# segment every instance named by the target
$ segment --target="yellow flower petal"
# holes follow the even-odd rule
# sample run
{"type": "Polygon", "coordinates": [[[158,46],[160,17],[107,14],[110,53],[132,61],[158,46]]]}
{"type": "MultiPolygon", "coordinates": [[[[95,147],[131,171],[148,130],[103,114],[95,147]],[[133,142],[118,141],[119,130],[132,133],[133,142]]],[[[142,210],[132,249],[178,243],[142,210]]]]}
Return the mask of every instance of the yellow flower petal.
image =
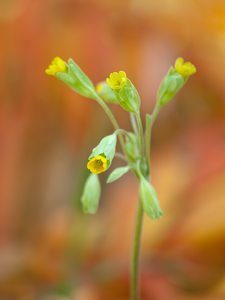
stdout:
{"type": "Polygon", "coordinates": [[[67,71],[67,66],[65,62],[66,61],[64,61],[59,57],[55,57],[52,61],[51,63],[45,71],[45,72],[47,75],[51,75],[55,76],[57,72],[62,72],[62,73],[67,71]]]}
{"type": "Polygon", "coordinates": [[[118,72],[114,72],[110,74],[106,81],[111,88],[111,89],[115,90],[119,90],[120,89],[126,84],[127,78],[126,73],[124,71],[120,71],[118,72]]]}
{"type": "Polygon", "coordinates": [[[188,62],[184,62],[184,59],[180,57],[180,58],[177,59],[175,63],[175,69],[178,73],[184,77],[188,77],[194,74],[194,72],[195,74],[197,70],[196,68],[192,63],[188,62]]]}
{"type": "Polygon", "coordinates": [[[107,170],[107,160],[104,156],[100,155],[97,155],[89,160],[87,164],[87,167],[92,173],[97,174],[101,173],[107,170]]]}

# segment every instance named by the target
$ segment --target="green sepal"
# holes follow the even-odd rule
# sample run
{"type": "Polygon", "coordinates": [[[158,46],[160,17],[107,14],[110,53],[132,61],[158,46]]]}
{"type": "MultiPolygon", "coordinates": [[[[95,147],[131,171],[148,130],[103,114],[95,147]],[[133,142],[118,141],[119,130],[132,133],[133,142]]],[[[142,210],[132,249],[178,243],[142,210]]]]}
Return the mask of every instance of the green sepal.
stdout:
{"type": "Polygon", "coordinates": [[[155,189],[154,188],[144,177],[141,177],[140,180],[140,197],[142,202],[143,208],[147,215],[152,219],[156,219],[160,218],[163,214],[162,210],[161,210],[160,206],[155,189]]]}
{"type": "Polygon", "coordinates": [[[125,166],[123,167],[119,167],[113,170],[111,174],[109,175],[107,179],[107,183],[111,183],[117,180],[127,173],[129,170],[129,166],[125,166]]]}
{"type": "Polygon", "coordinates": [[[98,84],[96,89],[99,96],[105,101],[109,103],[118,104],[118,99],[116,95],[112,90],[108,84],[104,81],[103,81],[98,84]]]}
{"type": "Polygon", "coordinates": [[[186,81],[187,80],[172,67],[170,69],[161,83],[157,94],[157,103],[161,106],[163,106],[173,99],[180,90],[184,85],[186,81]]]}
{"type": "Polygon", "coordinates": [[[140,108],[140,97],[135,87],[129,79],[127,79],[126,84],[119,90],[113,90],[113,91],[115,95],[118,100],[118,102],[123,109],[129,112],[133,112],[138,113],[140,108]]]}
{"type": "Polygon", "coordinates": [[[84,188],[83,193],[81,199],[81,201],[84,213],[95,214],[98,208],[101,192],[101,187],[98,175],[91,173],[87,179],[84,188]]]}
{"type": "Polygon", "coordinates": [[[97,146],[93,149],[91,154],[88,159],[90,160],[92,158],[98,155],[102,155],[107,159],[108,167],[110,166],[113,159],[115,155],[116,145],[117,141],[117,137],[116,133],[111,134],[103,138],[97,146]]]}
{"type": "Polygon", "coordinates": [[[96,99],[96,93],[95,88],[92,82],[91,81],[75,62],[70,58],[68,61],[68,65],[67,63],[68,68],[67,72],[63,72],[63,73],[60,72],[56,73],[56,77],[64,82],[68,85],[75,91],[79,94],[86,97],[94,99],[96,99]]]}

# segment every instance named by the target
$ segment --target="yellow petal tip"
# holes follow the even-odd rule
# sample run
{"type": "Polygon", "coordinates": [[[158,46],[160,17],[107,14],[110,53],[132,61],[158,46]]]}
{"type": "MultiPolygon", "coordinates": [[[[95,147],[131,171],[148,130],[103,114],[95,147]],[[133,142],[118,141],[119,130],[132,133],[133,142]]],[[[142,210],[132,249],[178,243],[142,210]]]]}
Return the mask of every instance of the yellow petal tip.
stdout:
{"type": "Polygon", "coordinates": [[[190,62],[185,62],[183,58],[181,57],[179,57],[175,62],[175,66],[174,66],[176,71],[181,75],[186,78],[196,73],[197,71],[196,67],[190,62]]]}

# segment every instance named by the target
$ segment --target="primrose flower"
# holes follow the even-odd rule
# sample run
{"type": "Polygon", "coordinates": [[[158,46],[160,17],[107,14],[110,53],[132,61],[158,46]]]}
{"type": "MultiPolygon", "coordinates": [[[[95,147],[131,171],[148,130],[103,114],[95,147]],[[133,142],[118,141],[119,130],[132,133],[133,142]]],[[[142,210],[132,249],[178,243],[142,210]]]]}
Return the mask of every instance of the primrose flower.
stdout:
{"type": "Polygon", "coordinates": [[[97,174],[101,173],[105,171],[106,171],[107,167],[107,159],[102,155],[97,155],[89,160],[87,164],[87,167],[92,173],[97,174]]]}
{"type": "Polygon", "coordinates": [[[181,58],[178,58],[175,62],[175,70],[181,75],[186,78],[187,77],[191,76],[192,75],[197,71],[195,66],[192,63],[188,62],[184,62],[184,59],[180,57],[181,58]]]}
{"type": "Polygon", "coordinates": [[[118,72],[114,72],[110,74],[106,81],[113,91],[114,90],[119,90],[125,85],[127,81],[127,77],[125,72],[124,71],[120,71],[118,72]]]}
{"type": "Polygon", "coordinates": [[[55,76],[57,72],[65,73],[67,70],[67,64],[59,57],[55,57],[52,61],[51,63],[45,71],[46,74],[49,75],[55,76]]]}
{"type": "Polygon", "coordinates": [[[104,137],[97,146],[93,149],[91,154],[88,159],[87,167],[92,173],[97,174],[101,173],[107,170],[110,166],[115,155],[116,144],[117,142],[117,137],[116,132],[112,134],[104,137]]]}

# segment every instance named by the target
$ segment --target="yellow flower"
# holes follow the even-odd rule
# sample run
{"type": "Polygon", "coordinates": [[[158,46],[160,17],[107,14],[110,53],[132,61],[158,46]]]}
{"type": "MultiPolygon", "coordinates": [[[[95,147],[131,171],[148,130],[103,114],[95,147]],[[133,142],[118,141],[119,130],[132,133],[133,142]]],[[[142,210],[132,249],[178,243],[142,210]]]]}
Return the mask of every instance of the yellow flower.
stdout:
{"type": "Polygon", "coordinates": [[[107,167],[107,160],[104,156],[100,155],[96,155],[96,156],[90,159],[87,164],[87,167],[92,173],[97,174],[101,173],[105,171],[106,171],[107,167]]]}
{"type": "Polygon", "coordinates": [[[119,90],[120,89],[126,84],[127,78],[126,73],[124,71],[120,71],[118,72],[114,72],[110,74],[106,81],[111,88],[111,89],[115,90],[119,90]]]}
{"type": "Polygon", "coordinates": [[[188,77],[197,72],[196,68],[192,63],[188,62],[184,62],[184,59],[180,57],[180,58],[177,59],[175,63],[175,69],[178,73],[184,77],[188,77]]]}
{"type": "Polygon", "coordinates": [[[52,61],[51,63],[45,71],[45,72],[47,75],[51,75],[55,76],[57,74],[55,73],[61,72],[63,73],[67,71],[67,66],[65,62],[66,61],[64,61],[59,57],[55,57],[52,61]]]}

